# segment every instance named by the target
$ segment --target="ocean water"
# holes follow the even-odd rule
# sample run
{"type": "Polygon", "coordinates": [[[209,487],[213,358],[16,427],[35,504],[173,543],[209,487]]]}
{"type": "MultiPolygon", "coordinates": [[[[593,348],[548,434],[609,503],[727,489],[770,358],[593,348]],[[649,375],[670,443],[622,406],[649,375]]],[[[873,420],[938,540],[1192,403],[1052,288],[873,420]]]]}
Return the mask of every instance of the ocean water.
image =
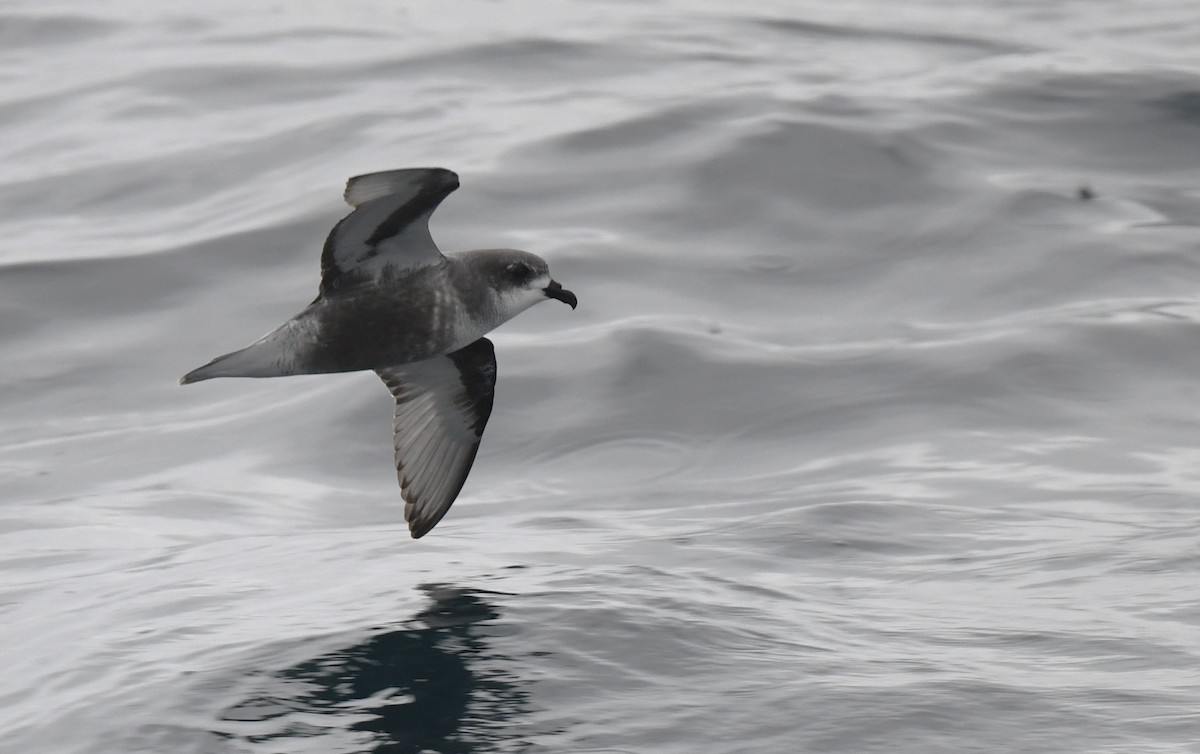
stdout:
{"type": "Polygon", "coordinates": [[[164,5],[13,0],[0,12],[0,750],[16,752],[335,752],[1199,752],[1200,739],[1200,16],[1195,3],[885,2],[312,3],[164,5]],[[455,168],[463,181],[431,223],[444,250],[511,245],[541,254],[581,306],[540,305],[497,331],[497,403],[474,470],[448,517],[422,541],[408,538],[390,455],[391,397],[371,373],[176,385],[182,373],[269,331],[313,297],[323,236],[342,213],[342,182],[352,174],[420,164],[455,168]]]}

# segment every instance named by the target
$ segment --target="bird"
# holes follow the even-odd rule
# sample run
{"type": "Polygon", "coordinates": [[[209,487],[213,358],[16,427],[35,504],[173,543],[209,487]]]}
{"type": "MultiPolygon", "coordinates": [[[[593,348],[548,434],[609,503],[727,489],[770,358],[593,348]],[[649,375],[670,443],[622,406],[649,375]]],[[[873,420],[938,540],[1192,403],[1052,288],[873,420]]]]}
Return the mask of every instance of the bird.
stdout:
{"type": "Polygon", "coordinates": [[[576,309],[577,297],[550,276],[547,262],[530,252],[500,248],[442,254],[427,228],[431,214],[460,185],[457,173],[443,168],[407,168],[359,175],[348,179],[343,198],[354,209],[329,232],[321,254],[321,278],[317,297],[304,310],[248,347],[223,355],[181,377],[181,385],[222,377],[269,377],[374,370],[394,397],[394,457],[408,529],[414,539],[424,536],[443,518],[465,484],[492,409],[497,371],[494,346],[484,335],[540,301],[555,299],[576,309]]]}

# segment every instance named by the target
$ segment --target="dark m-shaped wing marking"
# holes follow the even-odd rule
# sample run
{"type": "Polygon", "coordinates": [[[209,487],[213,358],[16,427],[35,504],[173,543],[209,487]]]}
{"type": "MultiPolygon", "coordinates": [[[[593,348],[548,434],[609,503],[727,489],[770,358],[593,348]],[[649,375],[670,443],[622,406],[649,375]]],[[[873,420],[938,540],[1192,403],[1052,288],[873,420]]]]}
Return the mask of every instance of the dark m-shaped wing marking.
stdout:
{"type": "Polygon", "coordinates": [[[430,531],[443,517],[461,490],[475,458],[483,431],[492,410],[496,370],[493,344],[486,338],[480,338],[462,349],[430,360],[376,371],[395,398],[394,431],[395,462],[405,506],[405,517],[413,538],[419,538],[430,531]]]}
{"type": "Polygon", "coordinates": [[[326,239],[321,260],[322,279],[319,294],[324,295],[348,284],[377,279],[387,267],[397,271],[439,263],[444,259],[427,230],[429,217],[443,199],[460,186],[458,177],[454,172],[440,168],[414,168],[366,174],[349,179],[344,195],[345,201],[356,209],[336,224],[326,239]]]}

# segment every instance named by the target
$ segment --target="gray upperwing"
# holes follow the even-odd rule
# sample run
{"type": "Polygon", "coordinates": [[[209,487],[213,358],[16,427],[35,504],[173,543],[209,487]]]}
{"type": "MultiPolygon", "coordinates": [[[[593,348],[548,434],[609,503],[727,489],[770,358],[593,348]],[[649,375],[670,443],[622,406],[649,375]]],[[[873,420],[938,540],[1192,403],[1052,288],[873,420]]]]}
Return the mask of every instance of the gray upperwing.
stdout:
{"type": "Polygon", "coordinates": [[[461,490],[475,458],[483,431],[492,410],[496,369],[493,345],[487,338],[480,338],[462,349],[430,360],[376,371],[395,398],[394,431],[395,463],[405,505],[405,517],[413,538],[419,538],[430,531],[443,517],[461,490]]]}
{"type": "Polygon", "coordinates": [[[413,168],[360,175],[349,179],[344,194],[345,201],[356,209],[336,224],[326,239],[321,260],[322,279],[320,289],[321,296],[351,283],[377,279],[386,268],[398,271],[440,263],[444,258],[432,240],[428,228],[429,217],[443,199],[460,186],[458,176],[451,171],[440,168],[413,168]]]}

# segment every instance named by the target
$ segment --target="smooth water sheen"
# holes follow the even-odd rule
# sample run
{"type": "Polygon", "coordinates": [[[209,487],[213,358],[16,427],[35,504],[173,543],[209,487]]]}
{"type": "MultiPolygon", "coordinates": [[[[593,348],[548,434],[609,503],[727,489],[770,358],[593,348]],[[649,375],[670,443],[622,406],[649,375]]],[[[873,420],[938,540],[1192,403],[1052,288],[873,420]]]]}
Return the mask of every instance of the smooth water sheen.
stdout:
{"type": "Polygon", "coordinates": [[[0,749],[21,753],[678,752],[1184,752],[1200,750],[1200,25],[1195,2],[699,2],[207,3],[203,5],[14,1],[0,9],[0,427],[0,749]],[[473,473],[450,515],[424,540],[408,538],[390,454],[391,397],[372,373],[176,385],[181,374],[272,329],[315,295],[320,251],[350,174],[429,164],[457,169],[463,186],[436,214],[431,229],[444,249],[513,245],[543,255],[581,306],[540,305],[495,333],[500,373],[494,414],[473,473]]]}

